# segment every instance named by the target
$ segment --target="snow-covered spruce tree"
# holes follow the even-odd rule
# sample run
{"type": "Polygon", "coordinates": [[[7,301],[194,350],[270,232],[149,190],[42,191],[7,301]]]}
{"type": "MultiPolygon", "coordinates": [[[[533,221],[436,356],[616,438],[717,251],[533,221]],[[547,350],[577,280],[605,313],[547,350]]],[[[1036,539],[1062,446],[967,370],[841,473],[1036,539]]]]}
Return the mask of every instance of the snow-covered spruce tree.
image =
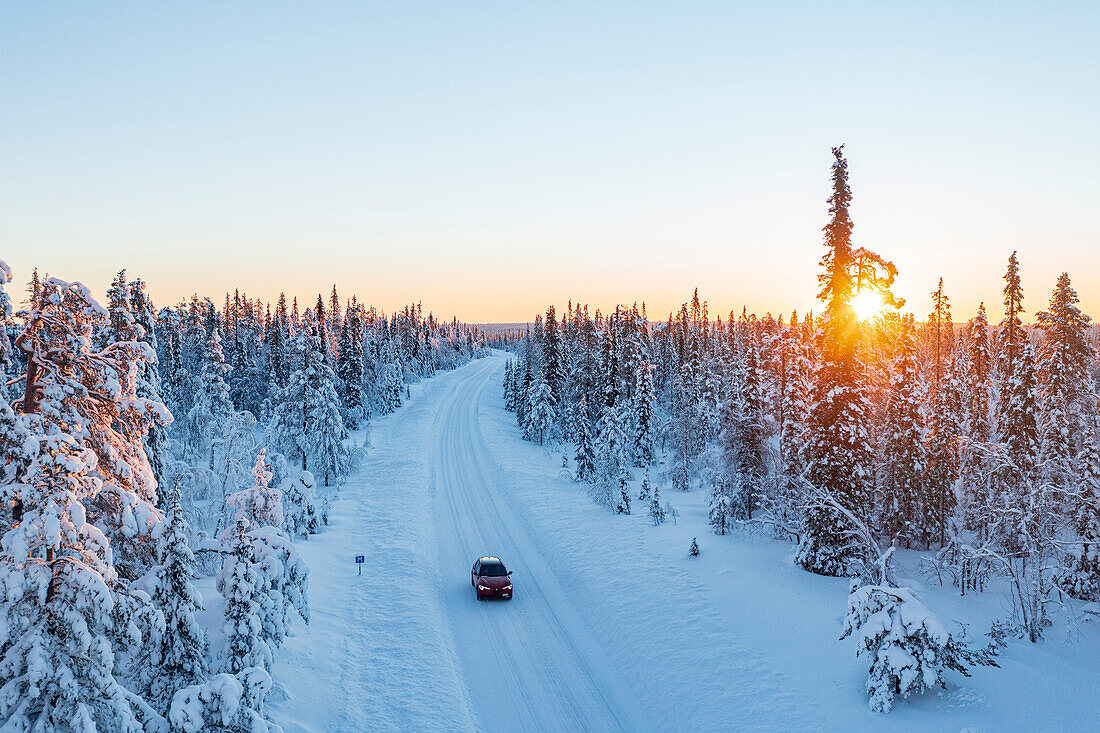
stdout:
{"type": "Polygon", "coordinates": [[[723,472],[718,475],[708,491],[708,518],[712,529],[716,534],[723,535],[731,530],[735,517],[734,501],[733,495],[739,488],[738,484],[743,477],[738,474],[727,474],[723,472]]]}
{"type": "Polygon", "coordinates": [[[964,430],[963,395],[963,372],[965,368],[965,351],[961,347],[948,365],[931,407],[926,453],[927,468],[924,480],[923,523],[925,534],[923,541],[926,545],[937,539],[942,547],[947,543],[948,524],[956,507],[955,483],[959,477],[960,465],[959,443],[964,430]]]}
{"type": "MultiPolygon", "coordinates": [[[[516,404],[516,413],[517,423],[521,429],[526,430],[528,406],[528,395],[534,382],[533,377],[530,352],[521,360],[522,369],[516,384],[517,393],[516,404]]],[[[530,337],[525,340],[526,351],[531,352],[530,337]]]]}
{"type": "Polygon", "coordinates": [[[931,292],[932,309],[928,317],[926,328],[928,332],[928,355],[931,361],[930,390],[934,399],[947,370],[947,364],[953,352],[954,332],[949,299],[944,290],[943,278],[940,276],[937,289],[931,292]]]}
{"type": "Polygon", "coordinates": [[[892,363],[885,421],[882,433],[881,481],[877,504],[879,529],[892,541],[899,541],[909,548],[915,543],[925,543],[931,529],[924,526],[924,483],[926,479],[927,461],[924,440],[924,423],[921,407],[923,400],[918,361],[915,321],[911,315],[905,319],[896,355],[892,363]]]}
{"type": "Polygon", "coordinates": [[[1023,304],[1023,294],[1018,259],[1014,250],[1008,261],[1004,277],[1005,285],[1003,289],[1004,317],[999,325],[997,334],[998,358],[996,363],[1001,391],[999,397],[1001,404],[1008,401],[1007,391],[1012,389],[1011,385],[1017,370],[1016,362],[1021,355],[1024,345],[1028,343],[1027,331],[1020,317],[1024,313],[1023,304]]]}
{"type": "Polygon", "coordinates": [[[650,480],[648,466],[644,472],[642,481],[639,488],[639,492],[637,496],[638,500],[645,502],[647,506],[652,496],[652,487],[650,480]]]}
{"type": "MultiPolygon", "coordinates": [[[[135,325],[142,330],[135,333],[136,339],[148,345],[155,357],[158,352],[155,324],[155,313],[153,304],[146,292],[146,283],[139,278],[129,282],[129,304],[135,325]]],[[[170,454],[167,431],[170,415],[164,415],[161,419],[155,420],[149,425],[144,441],[144,448],[155,480],[159,486],[164,485],[170,454]]],[[[159,365],[151,361],[143,361],[139,367],[135,390],[137,396],[155,403],[165,404],[166,400],[162,386],[159,365]]]]}
{"type": "Polygon", "coordinates": [[[1072,482],[1074,459],[1080,448],[1081,440],[1095,415],[1096,391],[1089,374],[1089,367],[1095,358],[1095,352],[1089,340],[1089,317],[1081,312],[1077,304],[1079,300],[1067,273],[1061,273],[1051,296],[1049,310],[1037,313],[1037,327],[1045,334],[1039,350],[1038,378],[1043,411],[1040,428],[1041,455],[1040,460],[1045,478],[1064,490],[1072,482]]]}
{"type": "Polygon", "coordinates": [[[616,513],[628,515],[631,514],[631,501],[629,491],[628,479],[627,474],[624,472],[619,475],[619,495],[616,507],[616,513]]]}
{"type": "Polygon", "coordinates": [[[761,520],[766,521],[777,535],[797,539],[800,533],[805,489],[805,472],[808,461],[807,428],[812,367],[807,333],[811,326],[810,322],[799,326],[794,315],[780,345],[780,374],[782,395],[779,407],[779,450],[780,470],[775,495],[766,495],[761,520]]]}
{"type": "Polygon", "coordinates": [[[214,469],[214,443],[222,434],[225,423],[235,411],[229,395],[229,387],[226,381],[230,368],[225,359],[219,329],[214,329],[210,333],[198,388],[195,394],[195,403],[188,413],[189,442],[196,455],[206,452],[209,458],[209,468],[214,469]]]}
{"type": "Polygon", "coordinates": [[[596,457],[592,442],[591,425],[586,394],[582,394],[576,418],[576,449],[574,457],[576,468],[576,476],[579,481],[593,482],[596,478],[596,457]]]}
{"type": "Polygon", "coordinates": [[[549,385],[540,376],[528,392],[527,401],[526,420],[524,426],[525,437],[529,440],[536,441],[539,445],[543,445],[544,441],[552,437],[554,421],[554,407],[552,395],[549,385]]]}
{"type": "MultiPolygon", "coordinates": [[[[249,528],[268,526],[279,528],[283,527],[283,508],[281,491],[270,486],[273,476],[266,458],[266,449],[261,449],[251,473],[255,481],[252,487],[231,494],[226,500],[227,508],[232,514],[235,521],[244,520],[249,528]]],[[[227,532],[226,541],[232,537],[233,532],[231,528],[227,532]]],[[[230,522],[228,526],[232,527],[235,522],[230,522]]]]}
{"type": "Polygon", "coordinates": [[[505,402],[505,409],[511,412],[515,412],[515,402],[514,371],[515,359],[509,359],[505,364],[505,369],[503,379],[502,395],[505,402]]]}
{"type": "Polygon", "coordinates": [[[308,624],[310,615],[307,592],[308,588],[308,570],[290,539],[279,528],[272,526],[260,526],[250,529],[248,535],[253,547],[253,555],[263,594],[260,599],[261,615],[261,637],[272,652],[281,645],[286,635],[292,615],[296,613],[308,624]]]}
{"type": "Polygon", "coordinates": [[[1059,584],[1070,596],[1087,601],[1100,601],[1100,447],[1095,426],[1091,426],[1084,438],[1084,445],[1077,458],[1077,482],[1071,494],[1070,504],[1073,508],[1073,528],[1081,544],[1073,546],[1068,559],[1068,568],[1059,576],[1059,584]]]}
{"type": "Polygon", "coordinates": [[[15,413],[6,400],[0,398],[0,518],[1,526],[12,526],[17,523],[11,513],[18,494],[18,486],[15,482],[17,477],[22,476],[36,455],[38,446],[32,428],[31,421],[26,417],[15,413]]]}
{"type": "MultiPolygon", "coordinates": [[[[133,343],[142,342],[149,346],[152,356],[156,356],[157,348],[154,326],[153,306],[145,293],[145,283],[139,279],[127,283],[124,269],[116,275],[108,291],[107,323],[98,332],[96,340],[101,349],[116,343],[133,343]]],[[[170,416],[166,414],[160,419],[154,420],[148,425],[144,441],[144,448],[154,480],[159,485],[165,477],[165,469],[168,459],[165,429],[170,416]]],[[[144,359],[136,365],[136,373],[133,377],[137,395],[154,403],[164,403],[158,369],[154,359],[144,359]]]]}
{"type": "Polygon", "coordinates": [[[0,339],[0,401],[6,401],[7,395],[7,381],[13,374],[15,367],[10,339],[6,336],[10,330],[10,321],[13,311],[11,300],[3,286],[12,282],[11,269],[6,262],[0,259],[0,332],[4,337],[0,339]]]}
{"type": "Polygon", "coordinates": [[[981,303],[976,316],[968,322],[966,336],[968,357],[965,378],[965,398],[967,421],[967,435],[971,440],[980,441],[989,440],[992,433],[991,424],[991,409],[992,397],[991,378],[993,361],[990,348],[989,329],[984,303],[981,303]]]}
{"type": "Polygon", "coordinates": [[[334,479],[339,478],[347,468],[348,452],[342,441],[346,436],[346,430],[340,413],[339,398],[334,387],[335,377],[325,358],[321,337],[312,314],[307,312],[303,327],[292,339],[293,368],[287,387],[277,396],[277,405],[269,431],[273,442],[285,455],[299,459],[303,470],[312,467],[313,472],[323,476],[326,487],[334,479]]]}
{"type": "Polygon", "coordinates": [[[597,450],[597,465],[596,480],[593,487],[593,495],[597,503],[612,509],[616,508],[620,491],[621,478],[628,472],[629,462],[627,456],[628,438],[624,431],[619,409],[615,404],[603,407],[598,425],[597,450]]]}
{"type": "Polygon", "coordinates": [[[236,674],[250,667],[260,667],[270,669],[272,662],[271,650],[262,638],[263,627],[261,602],[264,594],[262,580],[257,572],[252,541],[247,532],[247,524],[242,519],[234,525],[232,551],[226,558],[224,566],[217,578],[217,588],[225,599],[224,618],[225,646],[222,658],[222,670],[231,674],[236,674]]]}
{"type": "Polygon", "coordinates": [[[976,533],[979,540],[988,537],[988,508],[992,501],[989,482],[982,479],[990,472],[978,463],[988,452],[984,450],[970,450],[968,446],[981,445],[993,439],[993,375],[995,362],[991,350],[988,322],[984,304],[979,305],[977,315],[968,322],[966,336],[967,360],[963,389],[966,418],[966,434],[968,441],[960,452],[960,495],[966,528],[976,533]]]}
{"type": "Polygon", "coordinates": [[[379,370],[379,384],[376,390],[377,398],[376,407],[378,414],[388,414],[400,408],[404,400],[404,388],[403,367],[394,354],[388,353],[389,358],[381,363],[379,370]]]}
{"type": "MultiPolygon", "coordinates": [[[[261,593],[257,598],[261,623],[261,636],[268,649],[273,652],[282,643],[292,611],[297,611],[306,622],[310,619],[306,591],[308,584],[308,572],[292,542],[283,531],[283,511],[281,491],[270,486],[273,476],[266,461],[265,453],[261,451],[253,470],[254,484],[251,488],[232,494],[227,503],[236,513],[234,527],[247,526],[246,536],[252,547],[251,557],[253,561],[261,593]]],[[[221,538],[227,545],[235,539],[235,533],[231,528],[221,538]]]]}
{"type": "Polygon", "coordinates": [[[639,467],[648,466],[654,462],[655,397],[652,375],[653,366],[646,359],[639,363],[636,373],[635,389],[632,398],[632,412],[633,446],[634,466],[639,467]]]}
{"type": "Polygon", "coordinates": [[[923,604],[915,592],[908,588],[898,588],[887,585],[865,585],[854,590],[848,600],[848,609],[842,639],[852,635],[858,636],[857,656],[866,658],[868,665],[867,689],[871,709],[880,712],[890,712],[897,697],[906,699],[915,694],[921,694],[937,686],[946,688],[944,673],[950,669],[969,677],[968,665],[985,665],[998,666],[988,651],[970,649],[962,642],[953,638],[923,604]]]}
{"type": "Polygon", "coordinates": [[[293,476],[288,474],[278,485],[282,495],[282,502],[284,522],[283,527],[290,537],[305,537],[318,531],[322,520],[322,515],[315,489],[315,480],[310,472],[294,472],[293,476]]]}
{"type": "MultiPolygon", "coordinates": [[[[829,200],[831,220],[824,229],[826,249],[819,278],[822,287],[818,297],[827,303],[821,331],[822,356],[814,377],[812,410],[810,414],[807,481],[819,494],[830,498],[862,522],[871,514],[873,499],[873,452],[868,431],[869,407],[863,384],[862,366],[858,356],[858,323],[850,302],[855,288],[854,272],[858,272],[861,285],[881,292],[887,305],[895,302],[888,291],[896,273],[894,266],[869,251],[851,248],[852,223],[848,211],[852,195],[847,180],[847,164],[841,148],[834,148],[833,193],[829,200]]],[[[844,533],[844,520],[827,505],[811,500],[806,511],[803,534],[795,560],[807,570],[824,575],[847,575],[854,553],[844,533]]]]}
{"type": "Polygon", "coordinates": [[[0,587],[5,595],[0,626],[0,715],[4,730],[47,731],[143,731],[143,721],[153,725],[157,715],[141,699],[121,687],[113,675],[114,658],[108,636],[114,599],[109,586],[116,581],[108,539],[88,521],[82,500],[96,495],[101,480],[91,475],[97,463],[95,453],[83,447],[68,433],[39,434],[36,455],[18,488],[24,510],[20,522],[6,532],[0,554],[0,587]]]}
{"type": "Polygon", "coordinates": [[[768,430],[762,402],[761,385],[756,344],[751,342],[744,346],[745,358],[740,374],[740,387],[723,402],[720,439],[722,443],[722,471],[724,475],[722,490],[717,496],[725,495],[725,504],[733,519],[749,520],[762,495],[767,472],[768,430]]]}
{"type": "Polygon", "coordinates": [[[195,619],[195,612],[202,608],[202,597],[191,582],[194,563],[194,557],[188,544],[189,527],[180,504],[180,491],[174,490],[168,493],[165,521],[156,530],[158,565],[154,572],[155,583],[152,595],[153,604],[163,613],[165,627],[154,666],[155,672],[150,679],[146,692],[147,701],[163,714],[167,714],[175,693],[182,688],[202,683],[207,677],[207,640],[204,632],[195,619]]]}
{"type": "Polygon", "coordinates": [[[673,388],[673,397],[669,429],[669,439],[672,449],[672,455],[666,473],[673,488],[683,491],[689,490],[695,471],[699,452],[697,426],[694,420],[696,404],[692,396],[692,379],[690,366],[685,364],[673,388]]]}
{"type": "Polygon", "coordinates": [[[652,497],[649,503],[649,515],[652,521],[655,526],[662,524],[665,520],[666,516],[660,500],[659,491],[659,487],[655,484],[652,489],[652,497]]]}
{"type": "Polygon", "coordinates": [[[336,373],[341,401],[343,408],[342,415],[348,428],[352,430],[357,429],[364,416],[362,383],[361,378],[363,370],[362,343],[362,328],[358,311],[350,308],[342,322],[339,338],[339,350],[336,373]]]}
{"type": "Polygon", "coordinates": [[[264,703],[272,684],[271,676],[262,667],[249,667],[236,674],[220,673],[202,683],[185,688],[177,692],[172,702],[168,717],[173,733],[282,733],[282,728],[264,717],[264,703]]]}
{"type": "MultiPolygon", "coordinates": [[[[321,400],[308,414],[305,445],[313,460],[314,471],[323,475],[325,487],[339,479],[348,471],[350,456],[349,450],[342,441],[348,436],[341,414],[339,400],[332,380],[326,376],[320,380],[316,393],[321,400]]],[[[326,370],[327,365],[322,365],[326,370]]]]}
{"type": "Polygon", "coordinates": [[[552,305],[547,309],[544,326],[541,352],[542,362],[542,380],[547,386],[549,390],[551,411],[554,416],[551,428],[547,435],[555,435],[558,427],[558,418],[562,406],[565,387],[562,351],[562,346],[554,306],[552,305]]]}
{"type": "Polygon", "coordinates": [[[1038,429],[1036,417],[1038,413],[1036,402],[1036,376],[1032,348],[1025,339],[1018,347],[1016,355],[1010,359],[1011,369],[1001,387],[1001,398],[998,404],[997,424],[999,440],[1006,445],[1014,461],[1025,475],[1029,475],[1035,469],[1040,447],[1038,429]]]}

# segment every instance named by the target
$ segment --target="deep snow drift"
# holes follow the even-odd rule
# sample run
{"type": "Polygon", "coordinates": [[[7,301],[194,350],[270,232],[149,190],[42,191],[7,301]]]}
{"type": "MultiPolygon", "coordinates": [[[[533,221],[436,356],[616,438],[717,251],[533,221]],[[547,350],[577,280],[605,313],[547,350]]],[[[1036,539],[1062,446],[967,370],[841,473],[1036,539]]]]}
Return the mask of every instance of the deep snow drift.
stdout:
{"type": "MultiPolygon", "coordinates": [[[[326,531],[298,545],[311,570],[312,624],[296,626],[277,663],[275,676],[287,696],[271,695],[272,716],[289,731],[444,730],[1008,730],[1087,729],[1100,719],[1100,633],[1084,624],[1072,638],[1056,627],[1040,645],[1012,640],[997,669],[978,668],[971,679],[952,674],[948,691],[898,704],[889,716],[870,712],[864,688],[866,669],[851,639],[839,642],[848,591],[847,580],[814,576],[792,565],[792,546],[758,537],[710,534],[703,493],[660,492],[682,514],[678,523],[652,527],[644,512],[619,517],[592,503],[581,487],[559,477],[562,446],[543,448],[523,441],[500,397],[504,355],[498,354],[413,386],[411,404],[373,423],[372,444],[359,472],[349,478],[326,531]],[[515,600],[479,604],[469,584],[470,565],[481,554],[499,554],[514,572],[515,600]],[[700,542],[700,557],[686,555],[693,536],[700,542]],[[362,576],[356,575],[356,554],[366,555],[362,576]]],[[[900,575],[952,632],[964,621],[977,638],[1005,611],[999,591],[963,598],[910,572],[919,558],[902,552],[900,575]]]]}

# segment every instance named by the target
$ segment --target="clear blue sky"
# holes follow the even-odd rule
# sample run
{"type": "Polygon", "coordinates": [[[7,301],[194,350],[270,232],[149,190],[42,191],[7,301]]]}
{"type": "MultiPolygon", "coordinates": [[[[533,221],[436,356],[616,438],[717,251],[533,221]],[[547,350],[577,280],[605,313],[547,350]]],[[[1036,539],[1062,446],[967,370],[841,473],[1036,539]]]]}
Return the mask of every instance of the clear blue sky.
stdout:
{"type": "Polygon", "coordinates": [[[898,289],[926,313],[927,293],[941,274],[961,319],[984,298],[998,318],[1000,279],[1009,252],[1019,249],[1029,312],[1044,307],[1057,272],[1068,269],[1089,312],[1100,314],[1100,3],[824,3],[567,2],[417,3],[70,3],[12,1],[0,6],[0,251],[23,283],[32,266],[103,289],[121,266],[146,279],[160,305],[197,291],[217,298],[234,285],[267,300],[283,289],[303,296],[338,285],[388,309],[417,297],[438,313],[479,321],[518,320],[571,296],[601,305],[646,298],[652,315],[664,315],[698,286],[715,313],[746,305],[760,312],[812,308],[832,144],[848,143],[857,240],[895,260],[901,272],[898,289]]]}

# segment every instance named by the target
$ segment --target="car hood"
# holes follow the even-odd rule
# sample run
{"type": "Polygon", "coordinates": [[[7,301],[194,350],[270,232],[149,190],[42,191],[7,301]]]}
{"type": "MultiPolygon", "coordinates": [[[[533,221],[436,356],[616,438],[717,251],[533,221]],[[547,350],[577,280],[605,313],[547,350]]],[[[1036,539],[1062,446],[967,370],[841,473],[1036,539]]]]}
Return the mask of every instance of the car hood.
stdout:
{"type": "Polygon", "coordinates": [[[511,580],[510,576],[479,576],[478,580],[481,584],[494,589],[504,588],[511,585],[511,580]]]}

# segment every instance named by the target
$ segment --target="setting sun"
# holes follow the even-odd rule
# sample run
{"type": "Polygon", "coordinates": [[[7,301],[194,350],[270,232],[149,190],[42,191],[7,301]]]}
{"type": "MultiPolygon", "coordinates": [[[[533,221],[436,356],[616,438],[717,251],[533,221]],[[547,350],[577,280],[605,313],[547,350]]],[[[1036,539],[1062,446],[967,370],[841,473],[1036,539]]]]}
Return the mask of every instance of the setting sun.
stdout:
{"type": "Polygon", "coordinates": [[[881,294],[875,291],[864,291],[855,296],[850,303],[860,321],[866,321],[872,319],[886,308],[881,294]]]}

